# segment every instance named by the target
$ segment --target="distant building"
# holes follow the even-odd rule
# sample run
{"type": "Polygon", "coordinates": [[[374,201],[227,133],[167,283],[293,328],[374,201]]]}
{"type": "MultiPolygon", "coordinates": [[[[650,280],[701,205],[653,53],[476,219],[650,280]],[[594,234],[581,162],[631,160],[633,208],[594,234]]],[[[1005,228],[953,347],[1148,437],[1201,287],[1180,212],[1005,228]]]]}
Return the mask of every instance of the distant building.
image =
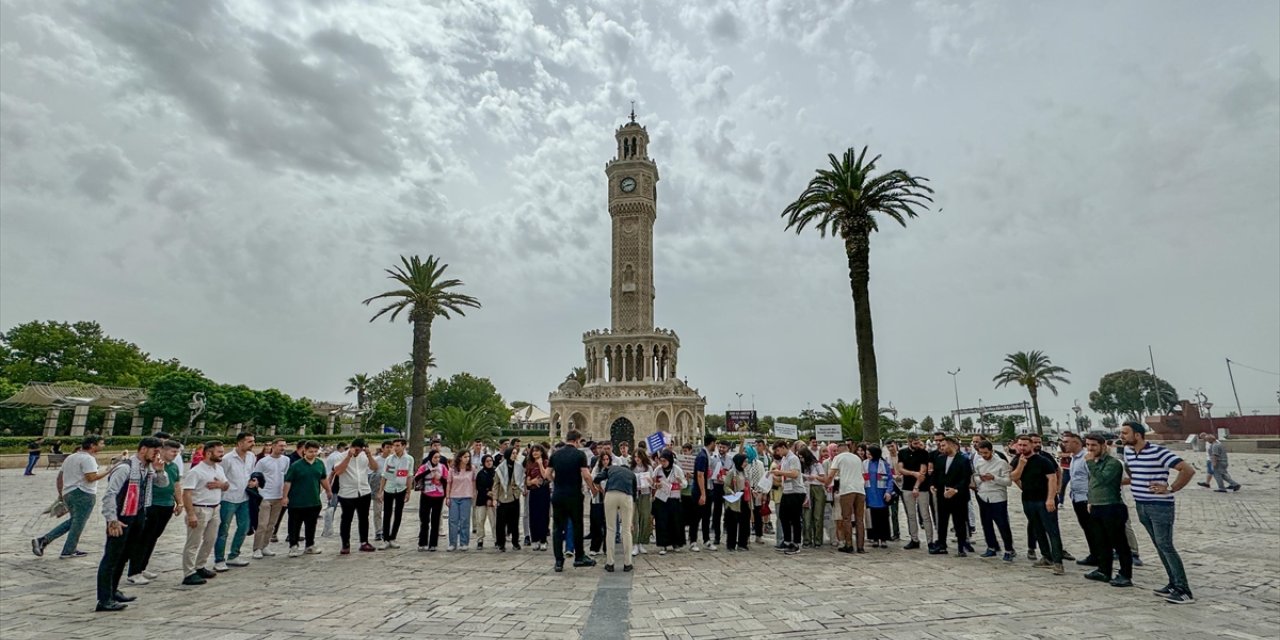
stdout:
{"type": "Polygon", "coordinates": [[[1161,416],[1151,416],[1145,419],[1146,426],[1163,440],[1184,440],[1187,436],[1202,433],[1216,433],[1221,429],[1227,430],[1229,436],[1239,438],[1252,437],[1280,437],[1280,415],[1266,415],[1219,417],[1212,416],[1199,405],[1183,399],[1170,414],[1161,416]]]}

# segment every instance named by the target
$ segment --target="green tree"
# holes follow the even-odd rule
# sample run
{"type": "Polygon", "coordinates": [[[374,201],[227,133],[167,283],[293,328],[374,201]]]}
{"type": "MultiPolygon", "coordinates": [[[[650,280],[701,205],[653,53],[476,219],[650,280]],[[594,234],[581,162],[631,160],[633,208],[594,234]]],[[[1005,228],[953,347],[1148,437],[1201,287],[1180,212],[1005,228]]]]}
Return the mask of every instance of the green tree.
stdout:
{"type": "Polygon", "coordinates": [[[1160,413],[1167,413],[1177,405],[1178,399],[1176,389],[1166,381],[1153,376],[1147,371],[1125,369],[1105,374],[1100,380],[1098,389],[1089,393],[1089,407],[1097,412],[1115,417],[1124,417],[1128,419],[1139,420],[1145,415],[1160,413]]]}
{"type": "Polygon", "coordinates": [[[1016,428],[1017,422],[1011,418],[1013,416],[1006,416],[1005,419],[1000,422],[1000,436],[1002,442],[1009,442],[1017,437],[1017,432],[1016,428]]]}
{"type": "Polygon", "coordinates": [[[490,443],[495,440],[499,433],[499,421],[483,407],[466,408],[458,406],[435,407],[433,414],[433,428],[440,437],[443,444],[456,452],[465,450],[476,438],[490,443]]]}
{"type": "Polygon", "coordinates": [[[53,382],[74,380],[94,384],[128,386],[139,386],[139,376],[148,357],[134,344],[106,336],[98,322],[84,321],[71,323],[34,321],[16,326],[0,335],[0,375],[20,384],[31,382],[53,382]]]}
{"type": "Polygon", "coordinates": [[[927,434],[932,434],[938,430],[935,422],[931,415],[925,417],[920,424],[921,431],[927,434]]]}
{"type": "Polygon", "coordinates": [[[348,378],[344,393],[349,394],[356,393],[356,404],[357,408],[362,409],[368,407],[366,395],[371,379],[367,373],[359,373],[348,378]]]}
{"type": "Polygon", "coordinates": [[[926,183],[928,179],[911,175],[904,170],[892,170],[872,176],[880,155],[866,162],[867,150],[865,146],[860,153],[851,147],[838,159],[833,153],[828,156],[830,168],[818,170],[799,197],[785,208],[782,214],[788,230],[794,229],[798,235],[812,223],[823,238],[829,234],[843,241],[848,267],[853,303],[861,402],[867,409],[863,414],[862,431],[870,441],[879,441],[881,418],[878,400],[878,379],[869,293],[871,233],[879,230],[879,217],[884,216],[905,227],[907,219],[917,217],[919,211],[927,210],[933,191],[926,183]]]}
{"type": "Polygon", "coordinates": [[[462,372],[447,379],[437,379],[433,384],[428,395],[428,402],[433,411],[429,418],[429,422],[435,422],[435,410],[447,407],[456,407],[464,409],[482,409],[489,413],[500,424],[508,424],[512,413],[490,379],[462,372]]]}
{"type": "Polygon", "coordinates": [[[139,407],[140,412],[147,418],[161,417],[173,432],[184,431],[188,428],[191,411],[189,405],[194,393],[203,393],[210,397],[217,385],[199,373],[179,370],[166,373],[157,378],[147,390],[147,401],[139,407]]]}
{"type": "Polygon", "coordinates": [[[407,423],[407,408],[405,399],[411,396],[413,369],[411,360],[392,365],[372,377],[366,392],[371,404],[371,412],[369,423],[376,426],[383,425],[391,426],[401,431],[407,423]]]}
{"type": "Polygon", "coordinates": [[[208,411],[211,417],[225,426],[240,424],[245,429],[251,431],[257,417],[262,414],[265,408],[263,400],[258,393],[244,385],[218,385],[208,397],[208,411]]]}
{"type": "Polygon", "coordinates": [[[570,375],[573,378],[581,385],[585,385],[587,382],[587,375],[586,368],[580,366],[578,367],[572,367],[570,375]]]}
{"type": "Polygon", "coordinates": [[[423,439],[427,418],[428,362],[431,357],[431,334],[434,321],[438,318],[450,319],[452,314],[465,316],[464,308],[478,308],[482,305],[476,298],[455,291],[463,286],[462,281],[444,277],[448,264],[443,264],[432,254],[424,261],[417,256],[401,257],[401,264],[386,270],[387,275],[401,287],[365,299],[363,303],[367,305],[377,300],[393,300],[370,318],[371,322],[387,314],[393,323],[401,312],[406,312],[413,329],[412,356],[413,369],[412,384],[412,406],[409,438],[410,452],[415,460],[422,460],[423,439]]]}
{"type": "Polygon", "coordinates": [[[726,417],[721,414],[707,414],[704,418],[704,427],[708,433],[718,433],[722,432],[726,425],[726,417]]]}
{"type": "MultiPolygon", "coordinates": [[[[866,421],[863,416],[864,406],[857,400],[849,403],[839,399],[833,403],[823,404],[823,409],[827,412],[825,417],[819,418],[817,422],[826,423],[830,421],[841,425],[842,435],[846,440],[851,439],[856,442],[863,442],[866,435],[865,428],[866,421]]],[[[886,431],[895,429],[899,426],[888,413],[888,409],[883,409],[877,424],[876,435],[878,439],[880,431],[886,431]]],[[[865,441],[880,442],[867,437],[865,441]]]]}
{"type": "Polygon", "coordinates": [[[939,422],[939,429],[950,434],[955,431],[955,420],[950,416],[943,416],[939,422]]]}
{"type": "Polygon", "coordinates": [[[910,417],[900,419],[899,424],[900,428],[905,432],[910,432],[912,428],[919,424],[919,421],[910,417]]]}
{"type": "Polygon", "coordinates": [[[1043,426],[1039,420],[1040,412],[1038,401],[1038,392],[1041,387],[1049,389],[1054,395],[1059,395],[1055,383],[1070,384],[1064,374],[1071,373],[1064,368],[1053,364],[1048,356],[1041,351],[1034,350],[1029,352],[1020,351],[1005,356],[1005,366],[993,379],[996,389],[1014,383],[1026,388],[1032,400],[1033,415],[1037,418],[1035,427],[1038,434],[1043,434],[1043,426]]]}
{"type": "Polygon", "coordinates": [[[971,417],[963,417],[960,422],[960,428],[961,432],[966,433],[971,433],[973,430],[974,422],[971,417]]]}

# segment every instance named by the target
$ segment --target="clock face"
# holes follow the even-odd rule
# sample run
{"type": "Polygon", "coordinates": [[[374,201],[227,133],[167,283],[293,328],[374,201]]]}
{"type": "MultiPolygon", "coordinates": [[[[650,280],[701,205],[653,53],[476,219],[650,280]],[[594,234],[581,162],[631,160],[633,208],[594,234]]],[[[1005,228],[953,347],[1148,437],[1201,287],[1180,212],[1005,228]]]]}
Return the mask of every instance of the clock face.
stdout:
{"type": "Polygon", "coordinates": [[[628,177],[621,180],[620,187],[623,192],[629,193],[634,191],[637,184],[635,178],[628,177]]]}

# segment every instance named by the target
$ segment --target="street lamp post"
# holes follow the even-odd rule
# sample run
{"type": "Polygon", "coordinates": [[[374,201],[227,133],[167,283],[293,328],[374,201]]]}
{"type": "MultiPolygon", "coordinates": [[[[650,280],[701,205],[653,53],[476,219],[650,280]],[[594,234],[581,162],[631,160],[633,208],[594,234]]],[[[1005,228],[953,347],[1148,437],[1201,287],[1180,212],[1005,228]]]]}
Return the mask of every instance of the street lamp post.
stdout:
{"type": "Polygon", "coordinates": [[[958,366],[955,371],[948,370],[947,373],[953,377],[953,390],[955,398],[956,412],[953,419],[954,425],[958,432],[958,424],[960,413],[960,405],[958,397],[958,390],[957,375],[962,369],[958,366]]]}

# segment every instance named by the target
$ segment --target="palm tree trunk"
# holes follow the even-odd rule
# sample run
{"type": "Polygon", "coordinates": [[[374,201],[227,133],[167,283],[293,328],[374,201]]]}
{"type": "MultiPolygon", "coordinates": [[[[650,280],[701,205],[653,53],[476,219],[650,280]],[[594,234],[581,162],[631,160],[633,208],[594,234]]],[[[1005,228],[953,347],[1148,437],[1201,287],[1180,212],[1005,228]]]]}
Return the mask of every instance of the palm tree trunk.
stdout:
{"type": "Polygon", "coordinates": [[[855,333],[861,397],[863,436],[868,442],[879,442],[878,380],[869,294],[869,232],[853,234],[845,239],[855,318],[855,333]]]}
{"type": "Polygon", "coordinates": [[[412,360],[413,365],[412,384],[412,400],[409,435],[409,451],[414,460],[421,461],[423,452],[426,421],[428,412],[427,399],[428,378],[427,365],[430,353],[431,320],[426,318],[415,318],[413,322],[413,337],[412,360]]]}
{"type": "Polygon", "coordinates": [[[1040,414],[1038,406],[1038,391],[1037,386],[1033,385],[1028,387],[1032,402],[1034,423],[1037,434],[1043,436],[1043,431],[1040,418],[1040,414]]]}

